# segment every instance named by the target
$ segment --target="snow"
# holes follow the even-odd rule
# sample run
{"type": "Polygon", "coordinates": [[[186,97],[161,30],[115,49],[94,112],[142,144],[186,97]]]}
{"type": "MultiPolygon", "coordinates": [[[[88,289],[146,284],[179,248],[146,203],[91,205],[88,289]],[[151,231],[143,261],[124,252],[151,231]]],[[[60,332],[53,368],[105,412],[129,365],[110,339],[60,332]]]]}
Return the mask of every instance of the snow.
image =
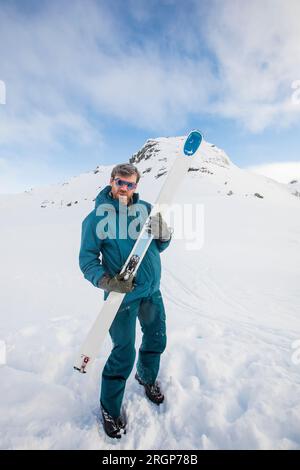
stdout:
{"type": "MultiPolygon", "coordinates": [[[[92,365],[89,374],[82,375],[72,369],[74,357],[102,304],[102,293],[84,280],[78,266],[81,221],[93,206],[93,200],[99,190],[107,184],[112,167],[103,167],[73,178],[66,184],[37,188],[25,193],[0,197],[0,260],[0,297],[1,317],[0,340],[6,344],[7,363],[1,366],[0,449],[300,449],[300,355],[300,295],[299,291],[300,271],[300,199],[291,193],[290,186],[239,168],[232,163],[223,151],[205,141],[180,188],[175,188],[175,202],[198,204],[204,209],[203,246],[197,250],[188,249],[185,240],[175,239],[162,255],[163,271],[161,287],[167,312],[168,346],[162,357],[159,379],[166,397],[160,408],[148,401],[132,372],[126,387],[124,406],[128,419],[128,433],[118,442],[106,437],[97,423],[100,375],[111,347],[110,338],[106,340],[98,360],[92,365]]],[[[138,165],[143,175],[140,185],[141,196],[153,202],[166,175],[156,177],[165,166],[167,170],[183,142],[183,137],[152,140],[156,152],[146,153],[138,165]]],[[[137,350],[141,339],[140,328],[137,324],[137,350]]]]}

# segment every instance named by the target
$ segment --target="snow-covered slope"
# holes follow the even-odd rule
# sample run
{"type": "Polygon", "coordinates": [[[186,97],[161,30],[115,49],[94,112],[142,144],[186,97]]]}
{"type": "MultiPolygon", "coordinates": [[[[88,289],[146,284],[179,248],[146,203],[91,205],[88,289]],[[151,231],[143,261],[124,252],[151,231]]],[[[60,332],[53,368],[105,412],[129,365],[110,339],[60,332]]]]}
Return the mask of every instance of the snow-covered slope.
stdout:
{"type": "MultiPolygon", "coordinates": [[[[167,400],[159,409],[148,402],[132,375],[128,382],[124,402],[129,422],[128,433],[117,443],[112,444],[97,427],[98,391],[101,370],[112,346],[108,337],[99,359],[86,376],[72,370],[74,355],[102,304],[102,293],[84,280],[78,266],[81,221],[92,207],[97,192],[108,183],[111,167],[101,167],[72,179],[65,184],[38,188],[19,195],[0,196],[0,279],[1,339],[7,344],[7,364],[1,367],[0,448],[30,448],[175,449],[300,448],[300,353],[300,293],[300,199],[291,193],[289,186],[243,170],[234,165],[223,151],[205,141],[180,188],[174,188],[175,201],[203,207],[204,223],[194,231],[204,243],[197,249],[189,250],[185,240],[175,238],[167,251],[162,254],[163,269],[162,288],[167,313],[168,347],[162,358],[160,379],[167,400]]],[[[152,139],[132,159],[143,175],[138,189],[142,198],[153,201],[176,154],[181,148],[184,137],[152,139]]],[[[141,338],[138,327],[137,349],[141,338]]]]}

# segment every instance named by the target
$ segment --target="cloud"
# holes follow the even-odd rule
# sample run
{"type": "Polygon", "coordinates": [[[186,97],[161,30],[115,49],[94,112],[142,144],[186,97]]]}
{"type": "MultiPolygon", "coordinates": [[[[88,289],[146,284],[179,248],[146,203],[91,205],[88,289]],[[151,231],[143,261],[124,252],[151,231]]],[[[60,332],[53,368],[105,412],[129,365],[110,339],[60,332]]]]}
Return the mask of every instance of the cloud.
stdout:
{"type": "Polygon", "coordinates": [[[0,105],[4,105],[6,102],[6,89],[5,82],[2,80],[0,80],[0,105]]]}
{"type": "Polygon", "coordinates": [[[300,32],[298,20],[300,16],[300,4],[298,0],[251,0],[251,2],[228,0],[224,1],[213,0],[206,25],[206,38],[208,46],[216,60],[218,77],[220,81],[220,90],[217,98],[212,107],[213,111],[221,116],[233,118],[243,122],[246,127],[254,132],[262,130],[270,125],[287,126],[299,120],[300,112],[300,104],[295,103],[292,98],[293,92],[292,83],[300,77],[300,32]]]}
{"type": "Polygon", "coordinates": [[[137,127],[155,131],[177,129],[186,124],[189,113],[199,112],[199,104],[207,105],[207,91],[213,82],[213,78],[204,62],[199,64],[187,59],[181,61],[180,65],[175,61],[170,60],[166,63],[156,50],[151,50],[145,55],[138,51],[132,51],[125,57],[120,56],[118,60],[107,61],[107,67],[98,75],[88,78],[83,85],[87,93],[92,95],[96,106],[102,113],[115,116],[137,127]]]}
{"type": "Polygon", "coordinates": [[[0,158],[0,193],[16,193],[30,189],[31,187],[49,183],[49,181],[60,181],[61,179],[56,169],[45,160],[32,158],[28,155],[26,159],[13,156],[8,153],[6,158],[0,158]]]}
{"type": "Polygon", "coordinates": [[[29,125],[32,109],[45,115],[44,124],[47,132],[49,120],[68,112],[82,121],[86,119],[85,130],[89,127],[90,111],[97,115],[114,117],[136,127],[158,132],[167,130],[173,132],[185,125],[191,114],[207,113],[239,120],[249,129],[255,132],[273,124],[289,125],[299,118],[300,108],[292,99],[292,83],[299,78],[300,52],[300,30],[298,26],[300,7],[298,0],[254,0],[247,2],[213,0],[204,4],[190,0],[188,9],[178,2],[130,2],[126,17],[126,8],[119,1],[110,7],[107,2],[78,1],[70,2],[44,2],[37,12],[25,14],[7,7],[0,12],[2,73],[7,85],[7,104],[17,117],[25,115],[29,125]],[[143,30],[137,29],[142,24],[143,30]]]}
{"type": "Polygon", "coordinates": [[[273,163],[253,166],[248,167],[247,169],[256,173],[269,177],[282,183],[288,183],[293,180],[300,180],[300,162],[277,162],[273,163]]]}
{"type": "MultiPolygon", "coordinates": [[[[140,35],[138,41],[116,8],[109,9],[106,2],[91,2],[73,1],[71,9],[69,2],[47,2],[36,12],[25,13],[7,7],[2,9],[0,15],[1,28],[0,55],[2,59],[2,72],[7,88],[6,114],[2,115],[1,127],[7,119],[6,130],[3,126],[1,141],[9,140],[12,134],[22,142],[20,132],[20,120],[25,120],[24,128],[36,128],[38,115],[40,119],[37,136],[55,140],[55,123],[61,120],[60,116],[70,114],[72,120],[85,121],[83,137],[85,142],[91,114],[97,117],[100,123],[103,116],[115,117],[133,126],[154,131],[175,131],[186,124],[189,113],[196,113],[207,107],[214,84],[213,74],[208,60],[204,58],[196,61],[177,52],[175,48],[162,52],[159,34],[153,33],[144,38],[140,35]]],[[[134,9],[135,2],[130,2],[133,20],[145,23],[155,21],[156,15],[144,4],[134,9]]],[[[73,126],[66,122],[59,122],[66,132],[74,132],[73,126]]],[[[152,9],[158,2],[151,2],[152,9]]],[[[78,128],[78,139],[82,136],[78,128]]],[[[173,8],[172,2],[165,2],[173,8]]]]}
{"type": "Polygon", "coordinates": [[[88,145],[95,141],[95,137],[100,138],[95,129],[83,118],[79,115],[66,112],[52,115],[36,111],[31,113],[29,121],[21,117],[12,115],[9,113],[3,113],[0,117],[0,126],[1,130],[0,137],[0,144],[8,143],[12,145],[17,144],[21,141],[23,149],[32,149],[37,145],[47,145],[54,148],[59,142],[59,137],[65,133],[71,137],[79,145],[88,145]]]}

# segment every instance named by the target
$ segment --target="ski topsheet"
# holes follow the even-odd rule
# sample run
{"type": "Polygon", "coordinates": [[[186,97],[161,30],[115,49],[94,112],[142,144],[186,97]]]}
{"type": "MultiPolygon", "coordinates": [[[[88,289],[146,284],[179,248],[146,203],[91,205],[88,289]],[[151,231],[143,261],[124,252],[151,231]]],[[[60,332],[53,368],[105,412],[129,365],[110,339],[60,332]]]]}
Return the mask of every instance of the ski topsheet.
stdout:
{"type": "MultiPolygon", "coordinates": [[[[152,234],[148,232],[150,217],[159,212],[163,212],[172,201],[175,187],[176,189],[187,172],[190,162],[190,157],[195,154],[200,145],[203,137],[199,131],[193,130],[188,136],[185,142],[182,153],[175,160],[158,195],[156,202],[151,211],[121,271],[125,273],[125,278],[135,274],[153,238],[152,234]]],[[[88,366],[98,354],[116,314],[126,294],[111,292],[104,303],[100,312],[90,330],[76,358],[74,369],[84,373],[87,371],[88,366]]]]}

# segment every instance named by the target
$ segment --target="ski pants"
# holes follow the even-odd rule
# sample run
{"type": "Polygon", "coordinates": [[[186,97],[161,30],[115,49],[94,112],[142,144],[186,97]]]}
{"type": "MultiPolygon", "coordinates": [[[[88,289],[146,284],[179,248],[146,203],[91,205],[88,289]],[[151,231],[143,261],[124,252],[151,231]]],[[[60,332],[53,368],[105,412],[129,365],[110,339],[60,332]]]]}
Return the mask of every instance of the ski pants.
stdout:
{"type": "Polygon", "coordinates": [[[145,382],[151,384],[155,382],[158,374],[160,362],[160,357],[166,346],[166,319],[164,306],[160,289],[150,296],[134,300],[130,303],[121,305],[113,322],[109,331],[113,344],[113,348],[103,370],[100,399],[101,403],[104,408],[112,417],[116,418],[120,415],[123,397],[127,380],[133,368],[136,355],[135,347],[136,317],[138,317],[141,327],[143,335],[138,357],[137,366],[137,371],[140,378],[145,382]]]}

